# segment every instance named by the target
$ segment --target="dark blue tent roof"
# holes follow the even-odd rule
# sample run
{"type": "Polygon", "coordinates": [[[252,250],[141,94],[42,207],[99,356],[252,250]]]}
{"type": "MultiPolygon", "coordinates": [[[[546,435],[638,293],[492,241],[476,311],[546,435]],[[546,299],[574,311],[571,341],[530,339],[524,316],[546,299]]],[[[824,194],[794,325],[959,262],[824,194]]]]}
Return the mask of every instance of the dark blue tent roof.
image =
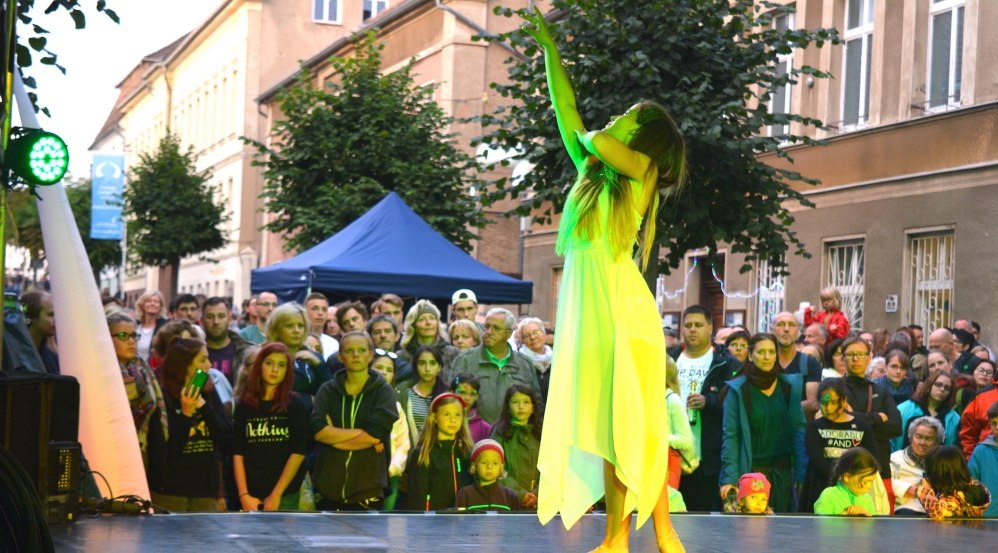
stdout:
{"type": "Polygon", "coordinates": [[[273,291],[284,300],[296,299],[302,302],[309,289],[346,295],[380,294],[390,292],[405,296],[449,301],[452,293],[459,288],[468,288],[474,291],[480,303],[532,303],[532,283],[504,275],[479,262],[436,232],[392,191],[361,217],[328,239],[289,260],[251,271],[251,292],[273,291]]]}

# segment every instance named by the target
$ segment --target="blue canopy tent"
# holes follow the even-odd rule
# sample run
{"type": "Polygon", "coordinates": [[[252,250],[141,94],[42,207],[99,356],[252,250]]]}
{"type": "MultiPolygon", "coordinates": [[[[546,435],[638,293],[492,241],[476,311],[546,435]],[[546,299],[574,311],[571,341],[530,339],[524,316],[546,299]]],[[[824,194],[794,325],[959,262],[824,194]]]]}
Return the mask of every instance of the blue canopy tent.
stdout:
{"type": "Polygon", "coordinates": [[[328,239],[288,260],[251,272],[251,289],[253,293],[272,291],[283,301],[303,301],[309,291],[320,291],[335,296],[379,295],[388,291],[399,295],[441,301],[446,305],[455,289],[468,288],[474,291],[480,303],[532,303],[532,283],[506,276],[479,262],[436,232],[392,191],[361,217],[328,239]]]}

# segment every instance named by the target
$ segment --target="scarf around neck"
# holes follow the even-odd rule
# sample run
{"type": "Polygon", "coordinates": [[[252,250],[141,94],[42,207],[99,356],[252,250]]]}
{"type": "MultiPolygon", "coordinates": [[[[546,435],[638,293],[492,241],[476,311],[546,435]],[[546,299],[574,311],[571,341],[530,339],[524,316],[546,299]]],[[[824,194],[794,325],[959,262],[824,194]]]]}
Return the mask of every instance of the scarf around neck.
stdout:
{"type": "Polygon", "coordinates": [[[775,366],[768,372],[762,370],[752,363],[748,363],[745,370],[745,375],[749,383],[761,390],[767,390],[773,385],[777,378],[777,370],[775,366]]]}
{"type": "Polygon", "coordinates": [[[547,371],[551,364],[553,352],[551,347],[545,344],[545,350],[543,354],[538,354],[525,345],[523,345],[518,349],[519,353],[534,363],[542,374],[547,371]]]}

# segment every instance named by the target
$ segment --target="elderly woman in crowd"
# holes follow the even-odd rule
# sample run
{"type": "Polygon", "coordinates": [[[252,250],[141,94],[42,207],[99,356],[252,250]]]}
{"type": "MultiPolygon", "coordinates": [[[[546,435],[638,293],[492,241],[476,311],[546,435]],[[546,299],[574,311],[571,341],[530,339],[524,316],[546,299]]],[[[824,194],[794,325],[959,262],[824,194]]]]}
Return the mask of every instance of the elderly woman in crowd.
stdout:
{"type": "Polygon", "coordinates": [[[441,315],[439,310],[430,300],[420,299],[409,310],[406,315],[403,326],[403,336],[401,342],[401,349],[397,352],[399,356],[411,364],[415,365],[413,357],[417,349],[423,345],[430,345],[434,347],[441,353],[444,363],[444,381],[448,380],[450,375],[448,370],[453,360],[459,352],[457,348],[448,343],[448,337],[446,327],[441,321],[441,315]]]}
{"type": "Polygon", "coordinates": [[[795,510],[792,495],[793,484],[803,482],[806,468],[806,455],[804,449],[805,418],[801,405],[803,397],[803,383],[800,374],[783,374],[776,370],[777,340],[773,334],[762,333],[754,335],[749,343],[749,359],[740,376],[728,382],[726,392],[722,392],[723,414],[722,465],[720,478],[722,499],[736,489],[741,475],[752,472],[762,472],[771,482],[770,505],[775,512],[791,512],[795,510]]]}
{"type": "Polygon", "coordinates": [[[902,434],[891,440],[891,451],[897,451],[907,447],[910,439],[908,429],[909,425],[916,419],[927,416],[935,419],[943,426],[944,432],[939,436],[941,445],[952,445],[957,442],[960,422],[960,415],[954,408],[955,395],[954,378],[950,372],[937,372],[930,375],[921,388],[915,393],[911,399],[899,405],[898,409],[901,415],[902,434]]]}
{"type": "Polygon", "coordinates": [[[549,370],[552,360],[552,348],[546,343],[546,333],[543,323],[539,318],[527,317],[520,321],[516,329],[514,336],[519,346],[518,352],[535,364],[542,400],[547,401],[550,374],[549,370]]]}
{"type": "Polygon", "coordinates": [[[917,485],[922,481],[924,468],[923,459],[926,453],[935,446],[940,445],[945,431],[939,421],[932,417],[925,416],[913,419],[907,429],[907,447],[894,452],[890,455],[890,465],[892,476],[892,484],[896,497],[895,514],[925,516],[925,509],[915,494],[917,485]]]}
{"type": "Polygon", "coordinates": [[[449,325],[448,330],[449,340],[451,344],[461,352],[481,345],[482,341],[482,335],[481,330],[475,322],[467,319],[459,319],[454,321],[449,325]]]}

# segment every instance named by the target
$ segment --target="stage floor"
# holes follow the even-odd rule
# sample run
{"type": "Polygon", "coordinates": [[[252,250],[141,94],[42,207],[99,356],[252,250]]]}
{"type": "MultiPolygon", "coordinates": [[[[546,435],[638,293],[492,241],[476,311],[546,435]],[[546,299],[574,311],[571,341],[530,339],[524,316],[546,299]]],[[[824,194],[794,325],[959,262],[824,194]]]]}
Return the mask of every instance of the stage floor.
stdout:
{"type": "MultiPolygon", "coordinates": [[[[496,514],[443,514],[233,513],[129,516],[123,515],[82,518],[75,523],[51,528],[57,551],[99,551],[109,553],[147,553],[303,551],[412,552],[582,552],[597,546],[602,536],[605,520],[603,514],[586,515],[572,530],[566,532],[558,519],[542,527],[534,515],[496,514]]],[[[676,514],[673,521],[688,552],[766,552],[849,553],[994,551],[998,540],[998,519],[938,523],[925,519],[884,518],[880,519],[801,516],[758,517],[711,514],[676,514]]],[[[656,551],[654,533],[650,523],[631,536],[631,552],[656,551]]]]}

